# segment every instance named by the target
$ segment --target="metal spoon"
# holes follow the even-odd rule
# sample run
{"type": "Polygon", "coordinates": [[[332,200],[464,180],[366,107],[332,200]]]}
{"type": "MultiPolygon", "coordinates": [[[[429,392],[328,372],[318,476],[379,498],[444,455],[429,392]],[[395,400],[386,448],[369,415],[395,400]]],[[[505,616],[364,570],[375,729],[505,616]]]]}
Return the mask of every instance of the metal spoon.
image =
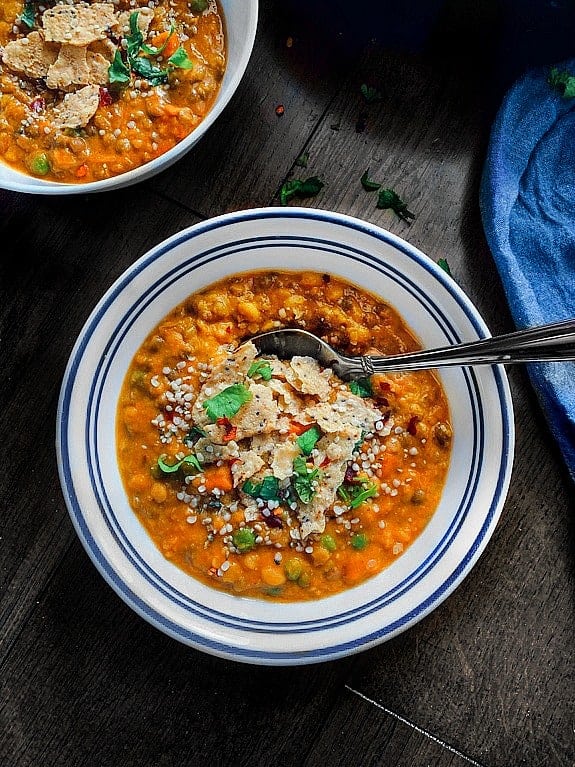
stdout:
{"type": "Polygon", "coordinates": [[[543,325],[481,340],[433,349],[386,356],[368,356],[350,357],[342,355],[321,339],[309,332],[299,329],[281,329],[256,335],[250,339],[261,354],[273,354],[283,359],[295,356],[310,356],[316,358],[323,366],[331,368],[343,381],[365,377],[382,372],[427,369],[451,366],[466,366],[528,362],[575,360],[575,319],[543,325]]]}

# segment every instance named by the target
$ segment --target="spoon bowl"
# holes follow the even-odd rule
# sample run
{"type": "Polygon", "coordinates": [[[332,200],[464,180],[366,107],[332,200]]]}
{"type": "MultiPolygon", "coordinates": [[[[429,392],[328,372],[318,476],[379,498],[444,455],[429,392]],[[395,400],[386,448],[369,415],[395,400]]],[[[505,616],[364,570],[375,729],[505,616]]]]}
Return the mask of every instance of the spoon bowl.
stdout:
{"type": "Polygon", "coordinates": [[[453,366],[469,366],[491,364],[506,364],[524,362],[575,360],[575,320],[571,320],[538,326],[476,341],[432,349],[387,356],[363,356],[351,357],[343,355],[322,339],[307,331],[295,328],[280,329],[259,334],[250,339],[260,354],[273,354],[283,359],[295,356],[307,356],[315,358],[323,367],[331,367],[335,374],[344,381],[370,376],[376,373],[425,369],[453,366]]]}

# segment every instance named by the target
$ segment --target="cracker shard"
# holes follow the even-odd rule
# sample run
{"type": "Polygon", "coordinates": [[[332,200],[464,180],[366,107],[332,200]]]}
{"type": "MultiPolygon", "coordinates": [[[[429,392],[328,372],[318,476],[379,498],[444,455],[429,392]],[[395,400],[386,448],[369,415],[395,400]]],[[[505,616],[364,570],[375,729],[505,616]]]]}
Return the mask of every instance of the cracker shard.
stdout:
{"type": "Polygon", "coordinates": [[[322,372],[318,362],[313,357],[298,356],[294,356],[286,370],[286,378],[293,387],[302,393],[317,396],[321,399],[327,398],[331,390],[329,379],[331,375],[331,371],[327,370],[322,372]]]}
{"type": "Polygon", "coordinates": [[[258,472],[264,466],[264,462],[260,456],[252,450],[240,451],[239,459],[234,462],[231,467],[234,487],[241,486],[248,479],[258,472]]]}
{"type": "Polygon", "coordinates": [[[46,42],[41,33],[33,30],[27,37],[8,42],[4,48],[2,55],[2,62],[13,71],[35,78],[45,77],[58,56],[58,46],[46,42]]]}
{"type": "Polygon", "coordinates": [[[83,47],[96,41],[106,39],[107,31],[116,24],[116,17],[114,6],[109,3],[95,3],[91,4],[80,3],[73,5],[59,4],[45,11],[42,18],[46,41],[83,47]]]}
{"type": "Polygon", "coordinates": [[[117,19],[114,29],[122,35],[126,36],[130,34],[130,18],[133,13],[138,13],[137,22],[137,26],[140,32],[146,37],[155,13],[152,8],[146,6],[142,7],[137,7],[130,10],[119,13],[117,19]]]}
{"type": "Polygon", "coordinates": [[[73,93],[67,93],[62,102],[55,110],[55,114],[54,125],[58,128],[75,128],[84,127],[89,121],[98,109],[99,103],[99,86],[95,85],[88,85],[73,93]]]}

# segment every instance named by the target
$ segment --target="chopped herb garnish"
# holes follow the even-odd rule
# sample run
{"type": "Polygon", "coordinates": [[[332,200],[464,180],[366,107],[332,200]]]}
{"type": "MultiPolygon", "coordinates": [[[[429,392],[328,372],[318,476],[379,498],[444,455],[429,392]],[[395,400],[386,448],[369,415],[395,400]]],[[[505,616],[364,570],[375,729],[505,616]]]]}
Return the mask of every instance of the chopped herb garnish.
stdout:
{"type": "Polygon", "coordinates": [[[109,79],[111,84],[117,83],[120,84],[126,84],[130,82],[130,68],[125,63],[122,58],[121,52],[118,48],[114,54],[114,58],[108,70],[109,79]]]}
{"type": "Polygon", "coordinates": [[[314,448],[317,442],[321,438],[322,434],[320,429],[317,425],[313,425],[299,436],[296,440],[297,444],[305,456],[309,456],[314,448]]]}
{"type": "Polygon", "coordinates": [[[272,377],[272,368],[270,362],[266,360],[255,360],[250,366],[246,375],[251,378],[260,378],[268,382],[272,377]]]}
{"type": "Polygon", "coordinates": [[[305,504],[309,504],[316,492],[314,484],[319,478],[320,474],[319,469],[309,469],[304,458],[299,456],[293,461],[294,477],[292,481],[295,492],[299,499],[305,504]]]}
{"type": "Polygon", "coordinates": [[[20,17],[21,22],[31,29],[35,26],[35,20],[36,8],[37,0],[25,0],[24,7],[20,17]]]}
{"type": "Polygon", "coordinates": [[[377,494],[377,485],[363,481],[355,483],[345,483],[340,486],[337,491],[340,498],[352,509],[356,509],[367,499],[377,494]]]}
{"type": "Polygon", "coordinates": [[[452,274],[448,263],[446,259],[444,258],[439,258],[437,262],[440,267],[447,273],[450,275],[452,274]]]}
{"type": "Polygon", "coordinates": [[[187,456],[174,464],[168,464],[166,461],[166,455],[164,454],[158,457],[157,462],[158,467],[163,474],[174,474],[184,467],[186,468],[190,467],[195,468],[198,472],[202,472],[202,467],[196,456],[192,454],[187,456]]]}
{"type": "Polygon", "coordinates": [[[324,184],[318,177],[314,176],[305,180],[297,179],[290,180],[284,183],[280,191],[280,200],[282,205],[286,205],[291,198],[295,196],[302,198],[306,198],[316,195],[323,188],[324,184]]]}
{"type": "Polygon", "coordinates": [[[132,73],[145,79],[153,85],[159,85],[168,81],[170,71],[175,68],[189,69],[193,67],[193,63],[189,58],[184,48],[180,46],[167,60],[167,67],[163,68],[153,63],[147,56],[155,57],[161,55],[168,41],[173,33],[172,31],[163,45],[157,48],[145,44],[143,35],[138,24],[139,11],[131,12],[129,19],[130,33],[126,39],[126,60],[124,60],[120,47],[116,50],[113,61],[108,70],[110,83],[125,85],[129,83],[132,73]]]}
{"type": "Polygon", "coordinates": [[[387,188],[380,190],[378,197],[377,208],[382,209],[392,209],[400,219],[407,223],[411,223],[410,219],[416,218],[414,214],[408,210],[406,203],[402,201],[398,194],[392,189],[387,188]]]}
{"type": "Polygon", "coordinates": [[[213,397],[205,400],[202,405],[211,421],[216,422],[218,418],[229,418],[237,414],[241,407],[252,399],[252,393],[242,384],[235,384],[223,390],[213,397]]]}
{"type": "Polygon", "coordinates": [[[197,426],[192,426],[188,433],[183,437],[183,441],[186,446],[190,447],[194,445],[200,438],[204,438],[207,436],[204,430],[197,426]]]}
{"type": "Polygon", "coordinates": [[[570,72],[553,67],[550,71],[548,78],[548,82],[551,87],[556,90],[565,98],[575,98],[575,76],[570,73],[570,72]]]}
{"type": "Polygon", "coordinates": [[[354,380],[350,381],[349,386],[351,392],[357,396],[364,398],[370,397],[374,396],[373,395],[372,383],[370,378],[361,378],[354,380]]]}
{"type": "Polygon", "coordinates": [[[368,85],[364,83],[362,84],[360,89],[362,95],[367,103],[373,103],[379,101],[381,101],[382,97],[381,93],[374,87],[368,85]]]}
{"type": "Polygon", "coordinates": [[[267,475],[261,482],[256,483],[249,479],[242,485],[242,491],[254,498],[260,498],[263,500],[280,500],[279,495],[279,481],[275,476],[267,475]]]}
{"type": "Polygon", "coordinates": [[[370,179],[369,178],[369,169],[367,169],[362,176],[360,180],[363,187],[366,191],[376,191],[381,188],[381,184],[370,179]]]}
{"type": "Polygon", "coordinates": [[[295,164],[297,166],[302,167],[304,168],[308,166],[309,156],[309,152],[305,151],[296,159],[295,164]]]}
{"type": "Polygon", "coordinates": [[[189,69],[193,68],[193,63],[182,46],[180,46],[167,60],[168,65],[174,67],[182,69],[189,69]]]}

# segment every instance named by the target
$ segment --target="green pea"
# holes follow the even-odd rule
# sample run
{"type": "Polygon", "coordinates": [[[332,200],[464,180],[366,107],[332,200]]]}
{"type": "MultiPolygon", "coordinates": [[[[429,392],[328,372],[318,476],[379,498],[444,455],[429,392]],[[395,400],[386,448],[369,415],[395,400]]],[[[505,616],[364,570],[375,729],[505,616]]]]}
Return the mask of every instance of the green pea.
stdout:
{"type": "Polygon", "coordinates": [[[300,576],[297,581],[298,585],[303,588],[308,588],[311,583],[311,576],[308,571],[304,571],[300,576]]]}
{"type": "Polygon", "coordinates": [[[323,548],[330,552],[334,552],[337,547],[335,539],[329,534],[326,534],[321,537],[320,542],[323,548]]]}
{"type": "Polygon", "coordinates": [[[363,533],[356,533],[351,538],[351,546],[355,549],[359,551],[365,549],[369,542],[367,535],[363,533]]]}
{"type": "Polygon", "coordinates": [[[297,557],[295,557],[288,560],[284,563],[284,571],[288,580],[293,581],[298,581],[303,571],[303,564],[302,560],[297,557]]]}
{"type": "Polygon", "coordinates": [[[44,152],[33,157],[30,164],[30,168],[33,173],[37,175],[42,176],[47,175],[51,169],[49,161],[47,156],[44,152]]]}
{"type": "Polygon", "coordinates": [[[249,551],[255,547],[255,534],[251,528],[241,528],[237,530],[232,534],[233,545],[242,553],[249,551]]]}

